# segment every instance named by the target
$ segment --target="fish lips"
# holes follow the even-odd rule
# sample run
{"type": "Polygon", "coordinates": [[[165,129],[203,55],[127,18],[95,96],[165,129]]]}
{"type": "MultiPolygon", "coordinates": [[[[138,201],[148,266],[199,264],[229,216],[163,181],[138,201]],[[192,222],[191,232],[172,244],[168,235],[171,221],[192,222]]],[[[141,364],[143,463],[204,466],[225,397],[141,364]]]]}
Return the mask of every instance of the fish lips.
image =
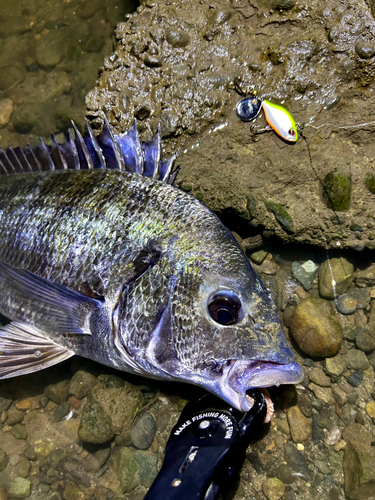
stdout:
{"type": "Polygon", "coordinates": [[[255,388],[262,388],[287,384],[298,384],[303,378],[303,371],[301,367],[298,363],[294,362],[287,364],[281,364],[265,361],[260,361],[250,362],[242,360],[232,360],[227,366],[220,382],[220,396],[238,409],[245,412],[249,411],[252,405],[251,400],[246,396],[246,391],[255,388]]]}

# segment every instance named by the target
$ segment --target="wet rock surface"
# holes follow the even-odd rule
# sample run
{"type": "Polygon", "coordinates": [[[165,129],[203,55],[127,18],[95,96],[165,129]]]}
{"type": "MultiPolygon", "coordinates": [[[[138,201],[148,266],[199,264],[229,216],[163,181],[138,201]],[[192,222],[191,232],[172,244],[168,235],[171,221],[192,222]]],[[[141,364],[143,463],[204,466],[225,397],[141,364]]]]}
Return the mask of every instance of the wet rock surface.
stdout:
{"type": "MultiPolygon", "coordinates": [[[[372,32],[375,22],[371,9],[365,1],[351,3],[254,1],[198,3],[193,13],[189,1],[175,0],[168,5],[163,2],[144,3],[137,11],[117,27],[114,53],[105,61],[96,88],[87,95],[87,116],[94,127],[101,127],[104,114],[119,132],[127,130],[136,115],[144,137],[149,139],[159,123],[169,151],[178,150],[181,169],[180,183],[216,212],[233,214],[251,227],[277,235],[280,239],[335,248],[373,249],[375,245],[373,182],[374,170],[372,159],[375,155],[371,139],[374,125],[371,110],[374,98],[371,87],[374,76],[374,41],[372,32]],[[301,138],[293,145],[287,144],[273,133],[258,135],[236,117],[235,106],[243,95],[250,95],[254,89],[261,96],[284,104],[304,127],[301,138]]],[[[264,118],[258,117],[255,127],[264,126],[264,118]]]]}

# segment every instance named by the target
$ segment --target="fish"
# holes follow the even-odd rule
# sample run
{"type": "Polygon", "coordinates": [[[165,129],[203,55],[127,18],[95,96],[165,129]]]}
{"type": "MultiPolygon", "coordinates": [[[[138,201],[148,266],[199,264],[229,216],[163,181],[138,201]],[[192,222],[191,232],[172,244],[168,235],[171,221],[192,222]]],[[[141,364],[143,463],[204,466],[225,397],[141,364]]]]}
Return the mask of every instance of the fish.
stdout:
{"type": "Polygon", "coordinates": [[[0,313],[10,321],[0,329],[0,379],[29,374],[54,365],[76,354],[119,370],[155,379],[185,382],[200,386],[242,411],[248,411],[252,404],[245,391],[282,384],[297,384],[302,378],[302,369],[295,361],[281,329],[271,296],[232,235],[215,214],[194,197],[174,185],[178,170],[175,166],[176,155],[162,160],[161,135],[159,129],[150,141],[142,143],[136,121],[127,133],[116,135],[106,119],[98,137],[87,122],[85,139],[75,125],[61,145],[52,135],[52,147],[42,141],[38,147],[0,149],[0,313]]]}
{"type": "Polygon", "coordinates": [[[267,122],[274,131],[281,137],[285,140],[291,142],[296,142],[298,139],[298,131],[295,120],[288,110],[283,107],[272,102],[267,100],[262,100],[262,109],[264,110],[265,116],[267,122]]]}

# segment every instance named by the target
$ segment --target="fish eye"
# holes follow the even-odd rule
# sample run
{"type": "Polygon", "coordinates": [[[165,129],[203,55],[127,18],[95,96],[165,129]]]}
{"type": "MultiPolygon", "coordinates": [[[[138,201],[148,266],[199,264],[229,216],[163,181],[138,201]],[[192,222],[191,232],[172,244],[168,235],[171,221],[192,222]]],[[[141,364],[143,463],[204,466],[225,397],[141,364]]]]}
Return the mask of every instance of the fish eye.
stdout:
{"type": "Polygon", "coordinates": [[[212,319],[216,322],[222,325],[232,325],[238,322],[241,318],[241,299],[233,292],[225,290],[217,292],[211,296],[208,302],[208,311],[212,319]]]}
{"type": "Polygon", "coordinates": [[[289,129],[288,132],[288,134],[292,136],[293,137],[295,137],[295,133],[294,129],[289,129]]]}

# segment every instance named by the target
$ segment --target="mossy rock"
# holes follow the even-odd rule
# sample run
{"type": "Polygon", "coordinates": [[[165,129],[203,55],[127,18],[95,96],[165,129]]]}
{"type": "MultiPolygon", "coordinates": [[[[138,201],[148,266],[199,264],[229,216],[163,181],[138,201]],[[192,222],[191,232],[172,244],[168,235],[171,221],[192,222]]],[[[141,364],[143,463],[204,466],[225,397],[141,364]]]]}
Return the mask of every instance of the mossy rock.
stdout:
{"type": "Polygon", "coordinates": [[[370,172],[368,172],[365,177],[365,184],[368,189],[371,193],[375,194],[375,177],[374,173],[370,172]]]}
{"type": "Polygon", "coordinates": [[[294,223],[293,219],[287,211],[280,205],[276,203],[272,202],[265,202],[266,206],[269,211],[273,213],[276,219],[284,230],[289,233],[294,233],[294,223]]]}
{"type": "Polygon", "coordinates": [[[339,167],[328,173],[325,177],[323,183],[323,198],[327,207],[335,211],[344,211],[349,209],[351,198],[351,175],[348,169],[344,167],[339,167]]]}

